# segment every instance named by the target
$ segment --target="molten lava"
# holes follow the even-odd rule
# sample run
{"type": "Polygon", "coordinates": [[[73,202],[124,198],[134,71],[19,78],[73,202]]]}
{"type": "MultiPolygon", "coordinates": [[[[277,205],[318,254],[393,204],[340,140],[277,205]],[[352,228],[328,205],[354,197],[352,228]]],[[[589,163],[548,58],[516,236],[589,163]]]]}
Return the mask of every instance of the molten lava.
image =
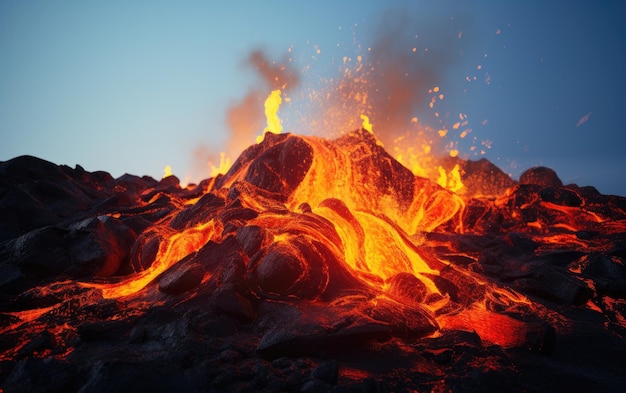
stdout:
{"type": "MultiPolygon", "coordinates": [[[[268,132],[279,134],[282,132],[282,124],[281,120],[278,115],[278,111],[282,102],[281,94],[281,90],[273,90],[267,98],[264,105],[265,109],[265,114],[267,121],[267,126],[264,131],[264,134],[268,132]]],[[[263,139],[263,136],[258,136],[257,139],[257,143],[261,143],[263,139]]]]}
{"type": "MultiPolygon", "coordinates": [[[[475,331],[484,339],[505,346],[525,344],[526,324],[511,317],[498,317],[484,303],[484,294],[496,290],[468,271],[455,273],[469,281],[487,288],[479,295],[470,293],[460,314],[457,306],[451,306],[450,284],[442,285],[441,270],[457,271],[433,252],[424,235],[446,225],[455,233],[463,233],[464,200],[451,191],[462,187],[458,163],[448,174],[441,166],[439,185],[415,176],[387,153],[372,132],[368,117],[363,116],[364,123],[370,129],[355,132],[331,141],[314,137],[266,134],[263,142],[246,150],[225,175],[217,179],[209,195],[223,195],[237,190],[235,200],[246,211],[244,220],[218,214],[199,220],[195,218],[178,230],[172,229],[170,223],[202,202],[202,198],[179,213],[163,220],[147,236],[159,243],[154,258],[141,270],[113,283],[81,283],[85,286],[100,289],[104,298],[121,298],[137,294],[158,277],[184,259],[198,253],[208,242],[223,243],[230,236],[248,232],[248,228],[258,228],[262,231],[254,252],[247,251],[244,259],[250,288],[255,296],[272,299],[289,298],[314,299],[325,302],[336,302],[345,291],[356,290],[364,296],[364,302],[375,310],[380,299],[391,299],[399,310],[408,307],[418,310],[417,319],[425,318],[432,327],[428,333],[447,328],[475,331]],[[419,295],[407,298],[403,293],[416,291],[419,295]]],[[[280,90],[272,92],[266,103],[268,114],[268,130],[280,130],[276,112],[280,103],[280,90]]],[[[507,302],[498,301],[500,307],[527,306],[525,298],[510,291],[501,291],[507,302]]]]}
{"type": "MultiPolygon", "coordinates": [[[[351,383],[368,374],[382,379],[380,372],[360,363],[360,357],[372,352],[387,359],[400,370],[412,370],[412,376],[395,380],[397,390],[441,388],[442,375],[461,375],[457,367],[473,367],[510,376],[509,355],[527,369],[534,361],[526,357],[560,350],[554,345],[587,328],[601,337],[604,350],[623,348],[625,323],[623,294],[626,221],[625,198],[603,196],[590,188],[562,185],[555,174],[546,168],[530,169],[516,183],[484,159],[475,163],[452,157],[439,163],[437,181],[418,176],[385,151],[364,115],[366,127],[334,139],[266,132],[261,143],[248,147],[225,173],[182,190],[174,175],[158,181],[127,176],[121,179],[21,158],[1,164],[5,193],[18,211],[31,198],[56,213],[19,223],[5,219],[0,251],[4,271],[1,333],[4,347],[2,381],[9,386],[25,387],[40,362],[74,366],[74,371],[64,371],[65,389],[115,379],[119,358],[112,355],[121,348],[137,363],[155,359],[180,362],[200,374],[198,359],[229,359],[241,356],[257,361],[256,370],[280,366],[281,359],[308,356],[317,359],[332,356],[347,362],[329,383],[351,383]],[[211,355],[218,344],[240,350],[211,355]],[[37,176],[39,170],[46,174],[29,181],[19,176],[37,176]]],[[[267,98],[280,104],[280,91],[267,98]]]]}

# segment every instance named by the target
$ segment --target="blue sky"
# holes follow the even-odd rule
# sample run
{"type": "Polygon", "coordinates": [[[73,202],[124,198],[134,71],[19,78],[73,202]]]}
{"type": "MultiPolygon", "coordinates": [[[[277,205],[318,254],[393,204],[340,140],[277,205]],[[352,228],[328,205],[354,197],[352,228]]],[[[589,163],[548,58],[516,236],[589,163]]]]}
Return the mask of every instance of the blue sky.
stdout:
{"type": "MultiPolygon", "coordinates": [[[[309,2],[277,1],[254,2],[130,1],[87,2],[0,1],[0,161],[28,153],[69,167],[79,164],[91,171],[104,169],[116,177],[126,173],[161,177],[165,165],[171,165],[175,174],[183,179],[191,174],[197,181],[205,165],[196,153],[199,148],[215,152],[225,149],[229,133],[225,114],[253,88],[269,90],[245,61],[253,50],[262,49],[269,60],[282,61],[288,54],[292,59],[289,65],[300,75],[300,84],[290,93],[295,102],[280,109],[286,131],[315,132],[301,129],[297,118],[307,109],[306,92],[319,87],[320,79],[336,78],[344,56],[364,55],[406,16],[411,20],[394,43],[430,49],[424,61],[431,66],[428,82],[440,87],[446,98],[436,105],[442,116],[435,119],[421,98],[412,107],[416,116],[433,127],[451,127],[460,112],[467,116],[471,133],[488,158],[515,177],[532,165],[552,166],[564,181],[596,186],[603,193],[626,195],[626,138],[622,119],[626,101],[626,7],[619,1],[451,1],[327,1],[309,2]]],[[[469,138],[458,143],[461,157],[476,159],[469,138]]]]}

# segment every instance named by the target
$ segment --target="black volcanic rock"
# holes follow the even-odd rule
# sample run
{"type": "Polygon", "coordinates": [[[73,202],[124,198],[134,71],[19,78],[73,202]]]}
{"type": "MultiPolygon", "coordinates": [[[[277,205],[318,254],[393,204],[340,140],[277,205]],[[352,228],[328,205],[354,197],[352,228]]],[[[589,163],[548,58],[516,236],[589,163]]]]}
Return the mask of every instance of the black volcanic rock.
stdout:
{"type": "Polygon", "coordinates": [[[527,170],[520,175],[519,184],[531,184],[543,186],[548,186],[561,187],[564,185],[554,170],[546,167],[534,167],[527,170]]]}
{"type": "Polygon", "coordinates": [[[465,195],[476,197],[494,197],[503,194],[506,189],[513,187],[516,183],[512,178],[495,165],[483,157],[477,161],[465,160],[455,157],[447,157],[441,161],[441,166],[449,172],[452,171],[455,165],[459,165],[463,187],[459,192],[465,195]]]}
{"type": "MultiPolygon", "coordinates": [[[[22,273],[15,279],[30,277],[34,279],[47,281],[52,280],[57,280],[67,277],[73,278],[90,277],[104,277],[114,275],[123,264],[128,264],[129,253],[136,236],[134,232],[117,220],[106,216],[100,216],[69,225],[67,228],[46,226],[29,232],[13,240],[0,244],[0,254],[5,265],[15,266],[22,273]]],[[[12,286],[16,282],[4,282],[5,286],[12,286]]]]}
{"type": "MultiPolygon", "coordinates": [[[[300,138],[294,138],[288,137],[283,141],[279,142],[266,149],[257,157],[252,161],[244,180],[262,189],[280,194],[289,194],[301,181],[308,170],[313,157],[313,153],[309,145],[300,138]]],[[[265,138],[281,138],[281,136],[274,137],[272,133],[268,133],[265,138]]]]}
{"type": "Polygon", "coordinates": [[[555,203],[560,205],[576,207],[581,206],[583,202],[582,198],[579,194],[572,190],[565,188],[559,187],[549,186],[540,190],[538,194],[543,201],[548,202],[555,203]]]}
{"type": "Polygon", "coordinates": [[[389,155],[371,133],[360,130],[333,140],[287,134],[267,134],[264,141],[245,150],[227,173],[182,190],[176,176],[163,179],[125,175],[115,179],[105,172],[89,172],[26,156],[0,163],[0,387],[1,391],[310,391],[558,391],[563,390],[620,391],[626,382],[621,365],[626,347],[626,198],[603,195],[591,187],[565,186],[549,168],[531,168],[516,182],[485,159],[474,162],[448,158],[441,162],[448,172],[458,163],[464,187],[456,194],[412,173],[389,155]]]}
{"type": "Polygon", "coordinates": [[[170,295],[178,295],[193,289],[199,285],[200,285],[205,273],[203,267],[198,264],[194,264],[187,266],[183,266],[172,269],[164,273],[164,275],[160,278],[158,287],[160,291],[170,295]]]}

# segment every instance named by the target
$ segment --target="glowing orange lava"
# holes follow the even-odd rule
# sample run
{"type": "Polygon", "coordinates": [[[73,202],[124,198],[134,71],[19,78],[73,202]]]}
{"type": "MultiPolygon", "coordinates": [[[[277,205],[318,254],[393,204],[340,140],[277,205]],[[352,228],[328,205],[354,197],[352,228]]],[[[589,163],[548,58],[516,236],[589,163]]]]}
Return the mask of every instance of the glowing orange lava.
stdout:
{"type": "Polygon", "coordinates": [[[210,240],[216,237],[219,233],[222,224],[213,220],[176,233],[163,228],[162,242],[159,246],[158,252],[155,261],[149,268],[133,275],[119,282],[110,284],[100,284],[84,283],[83,286],[101,288],[103,298],[118,298],[132,295],[140,291],[160,274],[175,264],[186,256],[198,250],[210,240]]]}

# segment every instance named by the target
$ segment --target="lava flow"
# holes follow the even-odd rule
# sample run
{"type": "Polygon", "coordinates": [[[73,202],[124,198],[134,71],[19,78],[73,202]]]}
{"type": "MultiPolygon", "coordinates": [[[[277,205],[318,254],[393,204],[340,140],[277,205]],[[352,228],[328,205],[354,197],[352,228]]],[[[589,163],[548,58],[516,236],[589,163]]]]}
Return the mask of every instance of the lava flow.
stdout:
{"type": "MultiPolygon", "coordinates": [[[[0,384],[5,391],[169,391],[175,389],[202,391],[324,391],[334,389],[349,391],[561,390],[565,389],[618,390],[624,381],[621,356],[626,346],[626,198],[602,195],[592,188],[565,184],[548,168],[529,168],[516,183],[485,159],[474,162],[451,157],[440,164],[438,180],[419,177],[386,152],[365,116],[363,128],[334,139],[266,132],[260,143],[248,147],[225,173],[182,189],[174,175],[157,180],[126,175],[114,180],[109,174],[55,165],[27,155],[0,164],[1,206],[1,337],[0,384]]],[[[280,91],[272,96],[280,102],[280,91]]]]}

